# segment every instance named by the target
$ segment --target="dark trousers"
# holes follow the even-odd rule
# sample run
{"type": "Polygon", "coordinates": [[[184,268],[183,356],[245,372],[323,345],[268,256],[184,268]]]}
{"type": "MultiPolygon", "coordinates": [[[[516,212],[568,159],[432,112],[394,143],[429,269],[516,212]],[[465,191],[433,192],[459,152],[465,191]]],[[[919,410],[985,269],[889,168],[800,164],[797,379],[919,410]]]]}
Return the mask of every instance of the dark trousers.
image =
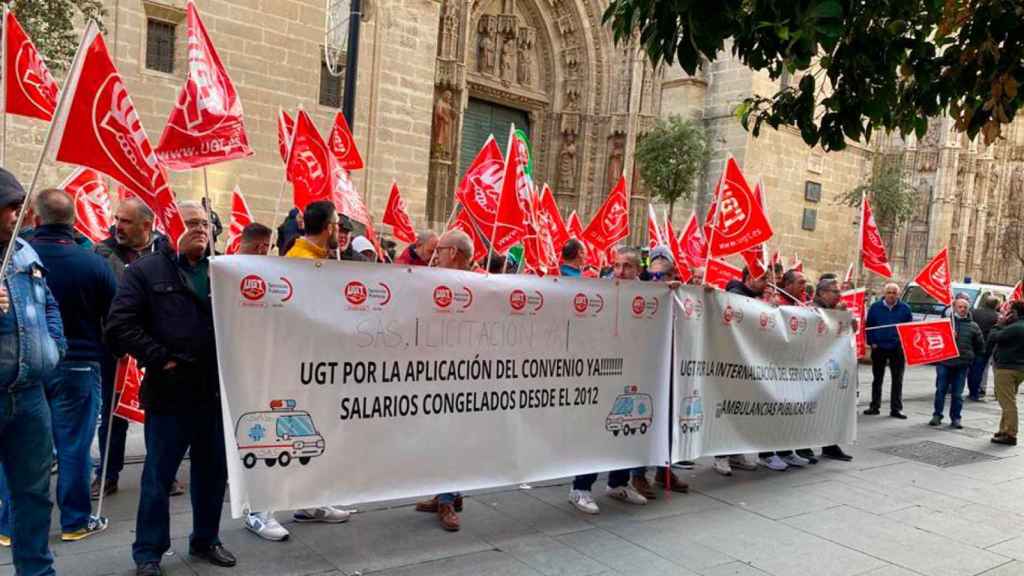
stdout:
{"type": "Polygon", "coordinates": [[[873,378],[872,383],[872,394],[870,408],[876,410],[880,410],[881,405],[882,387],[886,365],[888,365],[891,378],[890,413],[902,412],[903,408],[902,399],[902,387],[905,368],[905,359],[901,349],[887,350],[879,348],[874,348],[871,353],[873,378]]]}
{"type": "Polygon", "coordinates": [[[97,480],[102,473],[103,459],[107,457],[106,482],[117,482],[124,465],[126,439],[129,426],[129,422],[122,418],[111,416],[111,408],[117,401],[119,396],[114,392],[116,369],[116,360],[112,359],[102,362],[102,406],[100,410],[100,424],[98,432],[98,440],[100,452],[100,458],[96,465],[95,476],[97,480]],[[110,434],[109,454],[106,453],[107,449],[106,444],[108,429],[110,434]]]}
{"type": "MultiPolygon", "coordinates": [[[[631,475],[634,469],[620,469],[608,473],[608,487],[613,488],[622,487],[628,485],[631,475]]],[[[598,473],[593,473],[576,476],[573,480],[573,489],[577,490],[590,491],[598,477],[598,473]]]]}
{"type": "Polygon", "coordinates": [[[191,449],[191,466],[190,489],[193,518],[193,528],[189,545],[200,550],[219,543],[219,524],[226,487],[227,473],[221,409],[218,404],[194,408],[191,412],[182,414],[158,414],[147,411],[145,429],[146,459],[143,471],[135,541],[132,548],[133,557],[137,565],[160,561],[163,555],[170,547],[169,490],[178,468],[187,450],[191,449]]]}
{"type": "Polygon", "coordinates": [[[50,526],[52,505],[49,494],[50,482],[50,468],[53,456],[53,441],[50,412],[42,385],[36,385],[13,393],[6,391],[0,392],[0,459],[10,492],[10,500],[2,503],[5,508],[9,506],[11,519],[12,556],[15,572],[19,576],[54,576],[53,558],[48,547],[48,535],[50,526]]]}
{"type": "Polygon", "coordinates": [[[974,399],[978,399],[985,393],[990,355],[983,355],[975,358],[972,363],[969,371],[967,384],[970,397],[974,399]]]}

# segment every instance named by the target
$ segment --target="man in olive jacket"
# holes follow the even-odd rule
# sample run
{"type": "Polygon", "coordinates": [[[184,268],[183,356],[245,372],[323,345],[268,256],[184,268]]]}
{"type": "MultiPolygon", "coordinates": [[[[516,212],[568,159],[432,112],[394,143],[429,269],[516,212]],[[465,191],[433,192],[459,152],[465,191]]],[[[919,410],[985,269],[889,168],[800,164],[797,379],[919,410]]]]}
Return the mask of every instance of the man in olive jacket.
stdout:
{"type": "Polygon", "coordinates": [[[1011,303],[1009,311],[999,319],[998,324],[991,331],[988,345],[989,351],[993,353],[993,360],[995,367],[995,393],[1002,410],[1002,416],[999,430],[992,439],[993,444],[1017,445],[1018,419],[1016,400],[1018,388],[1024,379],[1024,302],[1016,301],[1011,303]]]}
{"type": "Polygon", "coordinates": [[[961,413],[963,401],[963,392],[968,372],[975,357],[985,354],[984,339],[980,328],[970,317],[970,305],[967,300],[961,298],[954,301],[954,311],[953,318],[957,347],[960,352],[959,356],[936,364],[936,388],[933,417],[928,425],[939,426],[942,420],[946,394],[951,393],[950,419],[952,428],[961,428],[961,413]]]}

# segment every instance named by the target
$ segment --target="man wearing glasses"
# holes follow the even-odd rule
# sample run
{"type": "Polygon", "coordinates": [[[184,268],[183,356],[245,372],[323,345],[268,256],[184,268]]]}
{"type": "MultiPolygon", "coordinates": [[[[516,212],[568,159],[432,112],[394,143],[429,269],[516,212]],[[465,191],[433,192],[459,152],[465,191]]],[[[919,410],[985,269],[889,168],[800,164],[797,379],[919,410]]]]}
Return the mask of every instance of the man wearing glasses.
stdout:
{"type": "MultiPolygon", "coordinates": [[[[841,300],[841,293],[838,280],[833,274],[822,275],[816,287],[813,303],[816,308],[846,310],[846,306],[841,300]]],[[[848,462],[854,458],[847,454],[837,445],[822,447],[822,457],[848,462]]],[[[856,330],[856,323],[853,328],[856,330]]],[[[798,450],[798,455],[802,452],[798,450]]]]}
{"type": "Polygon", "coordinates": [[[209,261],[207,257],[211,229],[207,213],[198,202],[179,202],[179,208],[186,230],[180,239],[177,254],[169,247],[140,259],[126,269],[106,322],[106,339],[116,354],[131,354],[146,371],[140,394],[146,412],[145,441],[147,454],[143,472],[133,555],[139,576],[160,576],[160,560],[170,547],[169,488],[186,451],[190,451],[193,524],[188,553],[220,567],[234,567],[236,559],[219,540],[219,524],[226,486],[227,475],[215,340],[210,292],[209,261]]]}

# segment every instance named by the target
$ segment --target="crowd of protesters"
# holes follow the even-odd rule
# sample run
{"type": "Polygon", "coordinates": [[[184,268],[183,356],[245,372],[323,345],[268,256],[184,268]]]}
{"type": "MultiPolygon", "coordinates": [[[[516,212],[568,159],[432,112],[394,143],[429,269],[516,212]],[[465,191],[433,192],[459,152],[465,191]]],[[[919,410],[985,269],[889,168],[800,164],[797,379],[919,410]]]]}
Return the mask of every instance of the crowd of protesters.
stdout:
{"type": "MultiPolygon", "coordinates": [[[[219,567],[234,567],[237,558],[220,542],[219,531],[227,478],[208,260],[219,233],[219,220],[205,204],[187,201],[178,203],[186,230],[175,248],[153,229],[154,215],[142,202],[130,199],[119,203],[110,237],[92,247],[74,232],[75,212],[70,196],[57,189],[44,190],[33,197],[32,233],[15,235],[19,210],[26,209],[23,186],[8,172],[0,168],[0,248],[16,243],[0,294],[0,545],[11,546],[16,574],[28,576],[55,574],[48,542],[51,509],[50,480],[52,463],[56,458],[58,506],[62,541],[78,541],[106,530],[109,521],[93,513],[91,501],[116,494],[124,465],[127,421],[110,416],[119,395],[115,387],[116,359],[129,354],[146,370],[140,397],[147,416],[144,431],[146,449],[132,552],[139,576],[162,575],[160,560],[170,548],[169,498],[190,492],[193,522],[188,553],[219,567]],[[101,460],[94,464],[89,453],[98,423],[101,460]],[[187,487],[177,476],[186,453],[191,457],[187,487]]],[[[276,231],[255,222],[241,232],[239,254],[267,256],[272,250],[284,257],[393,263],[483,272],[516,271],[519,263],[504,256],[474,262],[474,243],[463,231],[423,232],[398,255],[393,242],[377,247],[329,202],[313,202],[300,211],[294,208],[276,231]]],[[[953,313],[960,356],[937,365],[934,425],[941,423],[946,395],[952,396],[951,424],[960,428],[963,388],[969,379],[971,399],[983,396],[989,358],[995,366],[995,394],[1004,412],[994,443],[1016,445],[1018,426],[1016,392],[1024,377],[1024,302],[1014,302],[1000,313],[990,301],[974,312],[965,299],[956,300],[953,313]]],[[[890,416],[904,419],[901,388],[905,362],[894,325],[912,321],[910,310],[899,298],[899,287],[892,283],[868,311],[866,325],[874,375],[868,415],[879,414],[886,366],[891,373],[890,416]]],[[[803,272],[778,267],[757,278],[747,270],[725,290],[778,305],[843,309],[840,283],[834,274],[823,274],[812,287],[803,272]]],[[[560,276],[677,283],[677,267],[667,246],[654,247],[647,256],[631,247],[619,247],[606,270],[587,267],[586,243],[571,238],[561,250],[560,276]]],[[[690,487],[669,468],[655,469],[652,482],[645,467],[608,472],[606,496],[629,504],[644,505],[662,490],[686,494],[690,487]]],[[[776,471],[815,465],[819,454],[808,446],[789,450],[715,457],[712,467],[720,475],[762,467],[776,471]]],[[[448,492],[416,504],[416,510],[436,514],[443,530],[459,531],[463,496],[448,492]]],[[[281,541],[290,535],[272,511],[250,512],[243,521],[246,528],[266,540],[281,541]]],[[[575,477],[568,500],[583,514],[601,512],[592,491],[598,472],[575,477]]],[[[341,523],[352,513],[333,505],[293,512],[295,522],[341,523]]],[[[853,460],[840,446],[826,446],[819,456],[840,461],[853,460]]]]}

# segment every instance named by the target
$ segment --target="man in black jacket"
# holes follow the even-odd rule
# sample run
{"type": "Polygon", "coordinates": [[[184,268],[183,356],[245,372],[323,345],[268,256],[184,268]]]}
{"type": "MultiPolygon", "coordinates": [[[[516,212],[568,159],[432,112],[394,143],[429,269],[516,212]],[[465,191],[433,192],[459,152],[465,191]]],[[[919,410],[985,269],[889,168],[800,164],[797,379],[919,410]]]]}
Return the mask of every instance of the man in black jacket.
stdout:
{"type": "MultiPolygon", "coordinates": [[[[969,399],[973,401],[980,401],[986,392],[986,385],[990,355],[986,353],[976,357],[969,370],[968,377],[968,383],[969,399]]],[[[998,312],[999,300],[992,296],[984,296],[980,306],[972,312],[972,317],[981,330],[983,338],[987,340],[992,329],[1000,316],[998,312]]]]}
{"type": "Polygon", "coordinates": [[[958,298],[953,303],[955,335],[959,356],[936,364],[936,389],[933,416],[928,425],[937,426],[942,422],[946,395],[951,393],[951,405],[950,410],[951,428],[961,429],[962,394],[970,365],[976,356],[984,354],[985,346],[981,331],[970,315],[970,305],[966,299],[958,298]]]}
{"type": "Polygon", "coordinates": [[[193,526],[188,553],[218,566],[233,567],[237,559],[219,541],[219,523],[225,491],[227,476],[214,332],[210,293],[209,262],[206,257],[210,224],[206,211],[195,201],[178,204],[187,230],[179,241],[179,253],[166,250],[140,259],[126,270],[107,321],[106,335],[115,352],[134,356],[146,371],[141,390],[141,402],[146,411],[145,439],[147,455],[144,467],[133,554],[139,576],[161,575],[160,559],[170,547],[168,490],[186,451],[190,449],[193,526]]]}
{"type": "Polygon", "coordinates": [[[998,324],[991,332],[988,344],[988,353],[992,355],[995,368],[995,393],[1002,410],[1000,429],[991,440],[995,444],[1017,445],[1018,421],[1017,398],[1018,389],[1024,378],[1024,301],[1013,301],[1005,315],[1000,318],[998,324]]]}

